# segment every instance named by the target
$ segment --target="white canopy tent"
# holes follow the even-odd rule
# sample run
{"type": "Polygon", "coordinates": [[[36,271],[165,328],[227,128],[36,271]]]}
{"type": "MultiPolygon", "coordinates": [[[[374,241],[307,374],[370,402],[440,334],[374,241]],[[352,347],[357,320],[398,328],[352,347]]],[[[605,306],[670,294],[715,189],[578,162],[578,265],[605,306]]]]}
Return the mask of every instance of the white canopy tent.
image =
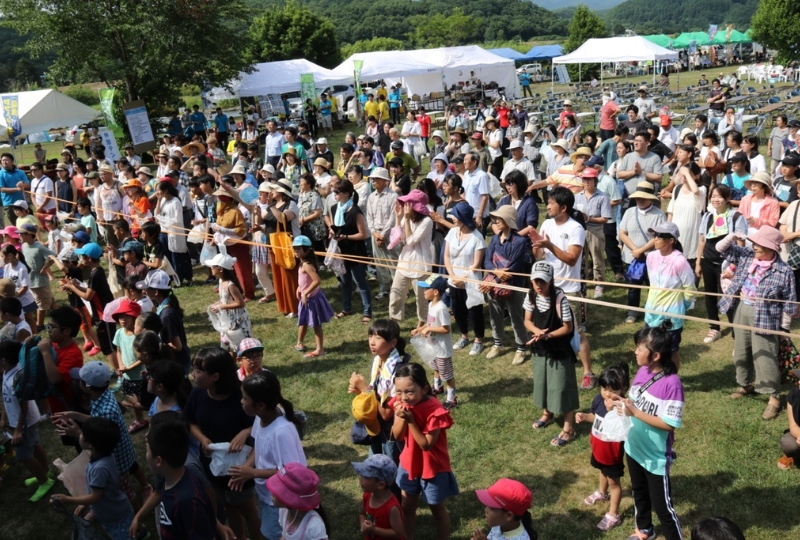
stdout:
{"type": "MultiPolygon", "coordinates": [[[[40,90],[0,94],[0,99],[11,96],[17,96],[19,103],[19,115],[22,132],[29,135],[57,128],[71,128],[76,125],[91,122],[100,115],[98,111],[53,89],[40,90]]],[[[4,115],[0,115],[0,126],[5,131],[8,127],[5,121],[4,115]]]]}
{"type": "Polygon", "coordinates": [[[476,77],[485,83],[493,81],[506,88],[506,95],[519,96],[519,85],[515,70],[514,61],[498,56],[474,45],[469,46],[407,51],[385,51],[354,54],[333,70],[338,74],[353,74],[355,60],[363,60],[360,81],[384,80],[389,84],[401,83],[412,94],[428,94],[469,79],[470,71],[474,71],[476,77]]]}
{"type": "Polygon", "coordinates": [[[350,84],[353,80],[352,71],[349,76],[339,74],[304,59],[290,60],[256,64],[252,73],[241,73],[239,77],[229,82],[230,90],[222,87],[214,88],[207,94],[208,98],[214,100],[239,97],[250,97],[299,91],[301,87],[300,78],[301,74],[312,73],[314,76],[315,86],[320,89],[337,84],[350,84]]]}
{"type": "MultiPolygon", "coordinates": [[[[633,36],[629,37],[593,38],[588,40],[580,47],[571,53],[551,59],[554,64],[582,64],[612,62],[652,61],[656,63],[664,60],[678,60],[678,52],[657,45],[640,36],[633,36]]],[[[655,69],[652,77],[655,84],[655,69]]]]}

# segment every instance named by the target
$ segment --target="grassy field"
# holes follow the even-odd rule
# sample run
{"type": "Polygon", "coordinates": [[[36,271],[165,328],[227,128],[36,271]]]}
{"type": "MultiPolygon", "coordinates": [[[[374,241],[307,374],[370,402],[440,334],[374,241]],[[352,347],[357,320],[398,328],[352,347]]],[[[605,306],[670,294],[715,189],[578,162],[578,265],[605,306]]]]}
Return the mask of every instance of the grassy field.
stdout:
{"type": "MultiPolygon", "coordinates": [[[[538,433],[529,426],[542,413],[531,405],[532,365],[510,366],[513,351],[491,362],[461,350],[454,356],[460,407],[453,412],[455,423],[448,436],[450,456],[462,493],[448,502],[452,523],[452,538],[468,539],[475,528],[484,526],[483,509],[472,491],[486,487],[503,475],[523,481],[534,493],[533,518],[541,540],[623,539],[633,530],[633,512],[628,481],[623,480],[622,527],[605,534],[594,528],[607,509],[605,504],[587,508],[582,500],[597,488],[597,472],[590,465],[589,425],[578,425],[578,438],[561,450],[548,443],[560,430],[555,424],[538,433]]],[[[683,428],[676,432],[676,450],[679,456],[672,470],[673,493],[685,533],[701,517],[724,515],[739,523],[749,540],[800,538],[800,519],[782,506],[797,494],[798,471],[779,471],[774,463],[781,454],[777,442],[786,427],[785,415],[766,423],[759,417],[767,401],[761,398],[732,401],[727,396],[736,387],[731,357],[733,342],[728,331],[723,339],[709,346],[701,343],[708,327],[689,321],[683,334],[681,377],[687,394],[683,428]]],[[[279,316],[274,304],[249,303],[248,307],[255,335],[266,344],[264,365],[275,372],[282,382],[284,395],[309,416],[307,434],[303,444],[310,466],[320,475],[322,498],[332,524],[332,540],[360,538],[357,519],[361,500],[357,478],[349,462],[364,459],[367,449],[349,443],[351,397],[345,392],[351,372],[367,373],[372,362],[367,346],[367,330],[356,315],[325,325],[325,358],[305,361],[292,347],[296,338],[296,321],[279,316]]],[[[21,485],[27,471],[13,462],[0,491],[0,539],[68,538],[67,519],[54,513],[45,501],[28,503],[32,490],[21,485]]],[[[627,360],[633,369],[633,328],[623,324],[624,310],[589,306],[588,332],[596,374],[609,364],[627,360]]],[[[186,314],[185,324],[191,350],[218,343],[206,317],[206,306],[218,299],[211,286],[176,290],[186,314]]],[[[50,462],[59,456],[68,461],[74,454],[62,447],[49,424],[39,427],[50,462]]],[[[423,507],[418,522],[418,540],[433,538],[435,529],[429,511],[423,507]]],[[[341,297],[332,274],[323,274],[325,291],[337,312],[341,307],[341,297]]],[[[625,305],[625,289],[608,287],[604,299],[625,305]]],[[[407,304],[408,319],[401,325],[406,339],[413,325],[413,297],[407,304]]],[[[133,435],[140,465],[144,465],[143,433],[133,435]]],[[[374,301],[374,313],[377,318],[387,316],[387,301],[374,301]]],[[[587,410],[596,392],[581,392],[581,410],[587,410]]],[[[343,136],[343,130],[331,139],[331,147],[337,148],[343,136]]],[[[692,315],[706,316],[701,299],[692,315]]],[[[354,310],[361,308],[356,294],[354,310]]],[[[377,284],[369,282],[374,296],[377,284]]],[[[64,492],[58,484],[53,492],[64,492]]]]}

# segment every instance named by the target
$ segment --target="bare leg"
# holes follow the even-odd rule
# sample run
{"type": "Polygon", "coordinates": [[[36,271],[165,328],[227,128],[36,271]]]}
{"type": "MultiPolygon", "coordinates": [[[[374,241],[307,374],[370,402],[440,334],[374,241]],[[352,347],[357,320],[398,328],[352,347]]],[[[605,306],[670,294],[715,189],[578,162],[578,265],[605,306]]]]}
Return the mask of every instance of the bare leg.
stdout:
{"type": "Polygon", "coordinates": [[[30,313],[25,313],[24,317],[26,321],[30,325],[33,336],[38,333],[37,318],[35,314],[32,312],[30,313]]]}
{"type": "Polygon", "coordinates": [[[609,488],[610,496],[609,514],[616,516],[619,516],[619,510],[622,494],[621,484],[619,478],[613,478],[609,477],[607,480],[609,488]]]}
{"type": "Polygon", "coordinates": [[[314,328],[316,351],[318,354],[322,354],[324,352],[323,335],[323,330],[322,325],[314,328]]]}
{"type": "Polygon", "coordinates": [[[304,325],[298,327],[298,334],[297,343],[302,345],[306,336],[308,327],[304,325]]]}
{"type": "MultiPolygon", "coordinates": [[[[414,540],[414,536],[416,516],[416,512],[419,500],[419,495],[408,495],[404,490],[402,493],[402,502],[401,504],[403,509],[404,517],[405,536],[406,540],[414,540]]],[[[432,506],[430,510],[434,510],[432,506]]]]}
{"type": "Polygon", "coordinates": [[[584,333],[580,333],[580,348],[579,353],[580,359],[584,369],[584,375],[592,373],[591,363],[591,354],[590,345],[584,333]]]}
{"type": "Polygon", "coordinates": [[[437,540],[448,540],[450,532],[450,517],[444,502],[436,505],[430,505],[431,512],[436,524],[437,534],[437,540]]]}

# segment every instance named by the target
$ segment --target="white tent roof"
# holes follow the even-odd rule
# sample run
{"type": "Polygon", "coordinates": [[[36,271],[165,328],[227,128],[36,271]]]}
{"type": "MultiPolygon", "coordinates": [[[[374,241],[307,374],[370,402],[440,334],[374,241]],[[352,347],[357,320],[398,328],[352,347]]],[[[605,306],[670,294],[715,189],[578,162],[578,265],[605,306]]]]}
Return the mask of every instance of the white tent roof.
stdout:
{"type": "Polygon", "coordinates": [[[229,92],[222,88],[215,88],[208,94],[216,99],[235,96],[248,97],[271,94],[278,94],[300,90],[300,74],[313,73],[316,87],[321,88],[337,84],[347,84],[352,83],[353,75],[351,70],[350,75],[341,75],[304,59],[290,60],[256,64],[252,73],[241,73],[239,78],[231,81],[231,91],[229,92]]]}
{"type": "Polygon", "coordinates": [[[674,60],[678,58],[678,52],[657,45],[639,36],[630,37],[594,38],[587,40],[581,47],[569,54],[553,58],[552,63],[557,64],[577,64],[609,62],[645,61],[674,60]]]}
{"type": "MultiPolygon", "coordinates": [[[[11,96],[18,96],[19,104],[19,115],[22,132],[28,134],[46,131],[56,128],[70,128],[75,125],[90,122],[100,115],[98,111],[53,89],[0,94],[0,98],[11,96]]],[[[0,114],[0,126],[7,128],[4,115],[0,114]]]]}
{"type": "Polygon", "coordinates": [[[415,54],[419,53],[426,53],[430,54],[433,50],[423,51],[385,51],[356,53],[332,70],[337,74],[348,75],[352,78],[354,73],[354,60],[363,60],[363,65],[360,78],[363,81],[370,81],[387,78],[392,79],[399,79],[406,76],[417,75],[428,75],[441,72],[440,64],[434,62],[432,58],[425,54],[415,54]]]}

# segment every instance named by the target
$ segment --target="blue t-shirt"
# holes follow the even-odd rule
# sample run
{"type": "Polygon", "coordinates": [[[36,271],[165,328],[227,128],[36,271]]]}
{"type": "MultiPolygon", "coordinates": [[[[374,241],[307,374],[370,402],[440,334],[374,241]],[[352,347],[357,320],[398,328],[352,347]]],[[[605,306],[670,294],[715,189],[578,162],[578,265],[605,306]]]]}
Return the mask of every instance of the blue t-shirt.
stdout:
{"type": "Polygon", "coordinates": [[[368,100],[368,95],[366,94],[361,94],[359,97],[359,103],[363,106],[368,100]]]}
{"type": "Polygon", "coordinates": [[[530,75],[526,73],[524,73],[520,75],[520,81],[522,86],[529,86],[530,84],[530,75]]]}
{"type": "Polygon", "coordinates": [[[205,130],[206,124],[206,118],[204,113],[198,111],[190,114],[191,127],[196,131],[201,131],[205,130]]]}
{"type": "Polygon", "coordinates": [[[321,115],[324,116],[330,116],[331,114],[331,104],[330,100],[326,99],[320,101],[320,105],[319,110],[321,115]]]}
{"type": "Polygon", "coordinates": [[[229,120],[226,114],[219,114],[214,117],[214,121],[216,128],[218,132],[227,132],[229,120]]]}
{"type": "MultiPolygon", "coordinates": [[[[18,168],[15,168],[14,171],[10,172],[3,168],[4,169],[0,169],[0,187],[5,188],[16,188],[18,183],[22,182],[26,185],[30,185],[26,174],[18,168]]],[[[24,200],[24,196],[22,192],[4,192],[0,193],[0,197],[2,200],[3,206],[10,206],[17,201],[24,200]]]]}
{"type": "Polygon", "coordinates": [[[181,133],[183,129],[182,124],[179,118],[174,118],[169,121],[168,128],[168,133],[171,135],[177,135],[181,133]]]}
{"type": "Polygon", "coordinates": [[[114,523],[126,514],[122,507],[126,507],[132,511],[130,502],[125,494],[121,491],[119,486],[120,474],[113,456],[107,456],[91,461],[86,465],[85,477],[87,494],[91,494],[95,488],[103,491],[103,495],[100,501],[91,505],[92,511],[101,523],[114,523]]]}
{"type": "MultiPolygon", "coordinates": [[[[682,427],[682,416],[684,404],[684,395],[682,383],[677,375],[666,375],[654,383],[642,394],[641,388],[656,375],[649,372],[648,366],[641,366],[632,383],[629,396],[640,410],[647,414],[658,417],[668,425],[676,429],[682,427]]],[[[671,456],[674,433],[653,427],[631,416],[632,425],[625,446],[625,452],[652,474],[664,476],[668,473],[668,461],[671,456]]]]}
{"type": "Polygon", "coordinates": [[[390,108],[394,109],[395,108],[399,108],[399,103],[401,99],[401,95],[400,91],[396,90],[389,94],[389,100],[390,108]]]}

